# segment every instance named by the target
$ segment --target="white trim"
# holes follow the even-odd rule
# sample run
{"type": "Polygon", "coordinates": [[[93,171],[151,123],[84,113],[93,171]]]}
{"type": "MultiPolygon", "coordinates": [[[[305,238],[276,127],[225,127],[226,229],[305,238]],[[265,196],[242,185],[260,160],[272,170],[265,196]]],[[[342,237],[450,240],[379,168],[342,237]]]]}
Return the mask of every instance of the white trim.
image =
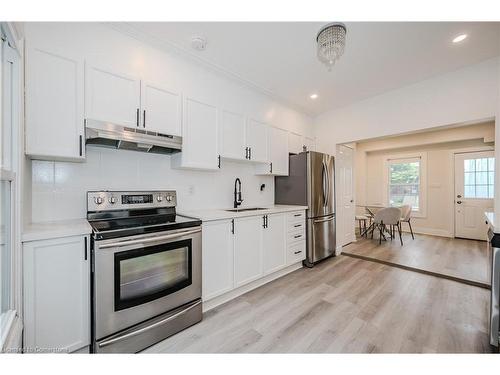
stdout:
{"type": "Polygon", "coordinates": [[[417,211],[412,210],[412,217],[419,218],[426,218],[427,212],[427,188],[428,190],[427,181],[427,153],[425,150],[424,152],[420,152],[404,154],[400,154],[386,155],[384,158],[384,162],[383,179],[384,183],[382,200],[383,200],[385,206],[389,206],[389,174],[388,169],[390,164],[400,163],[407,161],[420,160],[420,176],[419,187],[420,191],[419,198],[419,210],[417,211]]]}
{"type": "Polygon", "coordinates": [[[297,270],[303,267],[302,261],[300,261],[276,272],[256,280],[218,296],[203,302],[203,312],[206,312],[237,297],[283,276],[287,274],[297,270]]]}
{"type": "Polygon", "coordinates": [[[175,53],[180,56],[211,70],[216,73],[237,82],[242,85],[267,96],[274,100],[283,104],[299,112],[308,116],[313,117],[314,113],[276,94],[272,91],[254,82],[243,77],[237,73],[212,62],[176,44],[166,40],[161,39],[137,29],[131,22],[117,22],[115,23],[103,23],[107,26],[116,31],[169,53],[175,53]]]}

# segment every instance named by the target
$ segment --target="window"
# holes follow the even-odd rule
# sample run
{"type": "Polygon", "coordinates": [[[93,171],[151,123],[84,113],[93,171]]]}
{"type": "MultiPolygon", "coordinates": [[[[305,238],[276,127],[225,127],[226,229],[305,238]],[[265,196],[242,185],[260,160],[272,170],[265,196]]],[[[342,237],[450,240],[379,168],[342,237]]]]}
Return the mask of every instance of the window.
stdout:
{"type": "Polygon", "coordinates": [[[494,165],[495,161],[493,157],[486,158],[466,159],[464,161],[464,198],[485,199],[490,199],[494,198],[494,165]]]}
{"type": "Polygon", "coordinates": [[[20,287],[18,266],[19,252],[18,236],[15,211],[16,207],[15,200],[18,186],[16,173],[18,162],[17,154],[19,103],[19,62],[17,52],[9,44],[3,34],[5,23],[0,23],[0,30],[2,34],[0,49],[0,117],[1,121],[0,134],[0,351],[3,349],[7,336],[16,317],[16,312],[19,308],[18,291],[20,287]]]}
{"type": "Polygon", "coordinates": [[[421,211],[421,190],[420,186],[421,180],[421,158],[413,158],[411,159],[400,159],[388,160],[388,174],[389,178],[388,191],[388,202],[390,206],[394,206],[411,205],[414,211],[421,211]]]}

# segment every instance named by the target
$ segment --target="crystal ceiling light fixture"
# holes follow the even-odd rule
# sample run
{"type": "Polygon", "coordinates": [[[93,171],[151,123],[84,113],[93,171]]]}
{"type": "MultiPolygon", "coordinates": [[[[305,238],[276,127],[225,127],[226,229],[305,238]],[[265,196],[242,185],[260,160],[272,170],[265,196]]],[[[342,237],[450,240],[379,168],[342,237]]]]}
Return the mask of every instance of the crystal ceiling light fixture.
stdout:
{"type": "Polygon", "coordinates": [[[317,46],[317,56],[320,61],[327,66],[329,72],[335,63],[344,53],[346,37],[346,26],[342,23],[334,22],[336,23],[330,23],[322,27],[319,31],[316,38],[317,46]]]}

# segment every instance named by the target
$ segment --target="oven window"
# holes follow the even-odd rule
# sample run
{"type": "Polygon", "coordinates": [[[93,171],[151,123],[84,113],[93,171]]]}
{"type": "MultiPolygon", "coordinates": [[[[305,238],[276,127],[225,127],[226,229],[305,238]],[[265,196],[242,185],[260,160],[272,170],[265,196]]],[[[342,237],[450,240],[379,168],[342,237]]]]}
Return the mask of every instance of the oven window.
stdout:
{"type": "Polygon", "coordinates": [[[175,292],[192,284],[192,277],[191,240],[184,240],[171,243],[159,245],[117,253],[115,255],[115,310],[120,310],[145,303],[175,292]]]}

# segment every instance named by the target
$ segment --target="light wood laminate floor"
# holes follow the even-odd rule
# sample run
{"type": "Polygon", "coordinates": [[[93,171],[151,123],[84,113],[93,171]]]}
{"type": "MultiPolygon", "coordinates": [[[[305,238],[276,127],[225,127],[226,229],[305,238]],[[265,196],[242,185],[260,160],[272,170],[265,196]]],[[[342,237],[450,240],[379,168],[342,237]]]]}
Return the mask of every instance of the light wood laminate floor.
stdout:
{"type": "Polygon", "coordinates": [[[490,257],[486,242],[472,240],[449,238],[416,234],[414,241],[409,233],[403,233],[404,246],[400,245],[399,238],[393,240],[383,241],[380,246],[378,239],[360,238],[355,242],[344,247],[342,252],[372,258],[396,264],[415,268],[490,285],[490,257]]]}
{"type": "Polygon", "coordinates": [[[382,352],[393,353],[404,352],[481,353],[490,351],[487,332],[487,323],[489,294],[486,289],[341,255],[323,262],[312,269],[303,268],[263,286],[206,313],[202,322],[183,331],[146,350],[150,353],[237,353],[241,352],[258,353],[378,353],[382,352]]]}

